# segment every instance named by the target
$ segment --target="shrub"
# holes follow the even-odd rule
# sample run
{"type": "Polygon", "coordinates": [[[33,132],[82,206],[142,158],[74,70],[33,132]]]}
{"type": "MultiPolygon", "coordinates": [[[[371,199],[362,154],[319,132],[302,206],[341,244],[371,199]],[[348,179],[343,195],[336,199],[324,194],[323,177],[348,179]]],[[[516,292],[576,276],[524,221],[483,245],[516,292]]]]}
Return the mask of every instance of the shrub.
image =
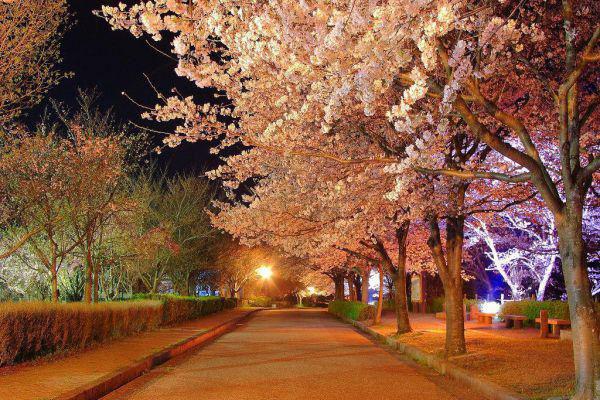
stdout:
{"type": "Polygon", "coordinates": [[[335,315],[353,320],[362,321],[374,318],[376,312],[376,308],[374,306],[365,304],[361,302],[351,301],[331,301],[328,308],[329,312],[335,315]]]}
{"type": "Polygon", "coordinates": [[[126,336],[157,328],[161,323],[163,311],[161,303],[156,301],[137,301],[135,302],[112,302],[92,305],[79,303],[55,304],[40,302],[8,303],[0,304],[0,366],[11,364],[54,352],[85,348],[94,342],[103,342],[114,338],[126,336]]]}
{"type": "Polygon", "coordinates": [[[132,298],[139,299],[157,300],[163,303],[163,315],[161,325],[167,326],[194,319],[226,309],[235,308],[236,304],[236,300],[212,296],[200,297],[154,294],[137,294],[132,298]]]}
{"type": "Polygon", "coordinates": [[[266,296],[259,296],[251,298],[248,301],[249,306],[254,307],[271,307],[272,303],[273,303],[271,298],[266,296]]]}
{"type": "Polygon", "coordinates": [[[547,310],[549,318],[569,319],[569,310],[568,303],[560,301],[545,301],[524,300],[520,301],[515,301],[505,302],[502,306],[499,315],[502,319],[504,315],[518,314],[526,316],[528,320],[533,321],[538,318],[541,310],[547,310]]]}

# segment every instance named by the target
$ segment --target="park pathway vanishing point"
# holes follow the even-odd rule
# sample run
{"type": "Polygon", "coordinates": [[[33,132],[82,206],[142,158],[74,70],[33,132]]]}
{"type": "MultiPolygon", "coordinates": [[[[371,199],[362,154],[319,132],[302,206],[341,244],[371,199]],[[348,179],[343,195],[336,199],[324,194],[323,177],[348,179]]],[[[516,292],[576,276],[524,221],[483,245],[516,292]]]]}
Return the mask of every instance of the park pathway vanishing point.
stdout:
{"type": "Polygon", "coordinates": [[[436,374],[378,346],[348,325],[332,317],[325,310],[298,309],[294,310],[270,310],[259,313],[242,326],[200,349],[174,359],[107,396],[103,400],[192,400],[196,399],[213,400],[336,399],[378,400],[383,399],[418,400],[434,399],[439,400],[481,400],[481,396],[449,379],[436,374]]]}

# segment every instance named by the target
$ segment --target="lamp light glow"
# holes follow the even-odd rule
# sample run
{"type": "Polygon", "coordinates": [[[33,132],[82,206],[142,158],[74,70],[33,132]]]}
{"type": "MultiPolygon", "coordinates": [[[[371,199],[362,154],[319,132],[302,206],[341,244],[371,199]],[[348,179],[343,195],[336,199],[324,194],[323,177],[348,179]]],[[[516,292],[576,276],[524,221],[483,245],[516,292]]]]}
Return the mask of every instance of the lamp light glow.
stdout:
{"type": "Polygon", "coordinates": [[[500,304],[495,302],[491,302],[485,301],[481,306],[481,312],[491,314],[497,314],[500,310],[500,304]]]}
{"type": "Polygon", "coordinates": [[[267,266],[262,266],[256,269],[256,273],[263,279],[269,279],[272,277],[273,273],[271,267],[267,266]]]}

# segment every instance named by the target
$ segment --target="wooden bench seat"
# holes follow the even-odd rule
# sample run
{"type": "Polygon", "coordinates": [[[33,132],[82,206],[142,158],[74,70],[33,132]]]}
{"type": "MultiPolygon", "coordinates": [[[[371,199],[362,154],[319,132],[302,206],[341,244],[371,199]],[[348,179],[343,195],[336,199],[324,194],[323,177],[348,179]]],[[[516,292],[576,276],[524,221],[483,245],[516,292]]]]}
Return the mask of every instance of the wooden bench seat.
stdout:
{"type": "Polygon", "coordinates": [[[506,326],[507,329],[513,327],[516,329],[521,329],[523,328],[523,324],[527,317],[523,315],[504,315],[505,322],[506,326]]]}
{"type": "Polygon", "coordinates": [[[561,319],[553,318],[547,318],[541,317],[535,319],[535,322],[540,324],[540,337],[544,338],[549,336],[548,326],[551,328],[552,337],[560,337],[560,332],[563,327],[570,327],[571,325],[570,320],[561,319]],[[546,323],[542,323],[542,319],[546,320],[546,323]]]}

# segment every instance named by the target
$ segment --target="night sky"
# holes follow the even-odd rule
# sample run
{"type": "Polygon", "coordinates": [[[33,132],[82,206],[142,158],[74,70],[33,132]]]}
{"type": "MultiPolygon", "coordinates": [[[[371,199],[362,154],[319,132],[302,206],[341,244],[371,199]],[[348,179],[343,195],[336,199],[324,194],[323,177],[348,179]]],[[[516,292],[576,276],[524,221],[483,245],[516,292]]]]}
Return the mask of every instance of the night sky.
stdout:
{"type": "MultiPolygon", "coordinates": [[[[117,118],[123,122],[132,121],[144,126],[151,126],[150,122],[141,120],[140,115],[143,111],[120,93],[125,92],[139,103],[153,107],[157,102],[156,95],[143,74],[147,75],[155,86],[164,94],[169,94],[173,86],[184,95],[193,95],[197,101],[205,102],[211,99],[210,94],[199,90],[185,79],[177,77],[174,71],[175,61],[159,53],[146,42],[147,38],[137,39],[127,32],[121,31],[112,31],[108,23],[92,14],[92,10],[99,9],[101,5],[115,5],[119,1],[97,0],[68,0],[74,23],[63,39],[62,53],[64,61],[61,66],[63,70],[74,72],[74,77],[64,81],[50,92],[48,97],[74,107],[78,88],[85,89],[97,89],[101,95],[100,108],[112,108],[117,118]]],[[[160,166],[168,167],[169,172],[196,172],[216,166],[217,159],[209,154],[207,143],[185,143],[175,149],[167,149],[157,159],[160,166]]],[[[169,54],[169,45],[167,41],[160,44],[150,43],[169,54]]],[[[30,114],[30,119],[34,119],[45,105],[44,103],[30,114]]],[[[157,134],[153,134],[153,139],[159,142],[162,138],[157,134]]],[[[169,126],[158,126],[162,130],[169,130],[169,126]]]]}

